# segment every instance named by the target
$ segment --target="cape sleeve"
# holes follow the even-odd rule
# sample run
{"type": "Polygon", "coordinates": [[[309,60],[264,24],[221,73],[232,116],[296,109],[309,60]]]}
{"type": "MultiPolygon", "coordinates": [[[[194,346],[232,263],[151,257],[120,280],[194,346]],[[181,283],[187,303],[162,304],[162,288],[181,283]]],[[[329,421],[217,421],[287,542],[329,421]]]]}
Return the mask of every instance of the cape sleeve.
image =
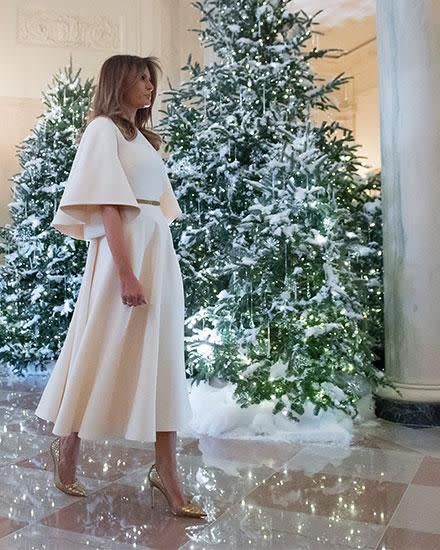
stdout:
{"type": "Polygon", "coordinates": [[[160,200],[160,207],[163,213],[167,220],[169,225],[177,218],[183,215],[182,211],[175,196],[172,186],[167,174],[165,174],[165,183],[160,200]]]}
{"type": "Polygon", "coordinates": [[[118,145],[115,125],[111,120],[105,117],[97,117],[88,124],[81,138],[57,211],[50,225],[62,233],[71,237],[82,240],[89,240],[106,235],[103,221],[101,205],[106,204],[119,205],[121,209],[121,214],[127,222],[133,221],[139,214],[140,208],[118,157],[118,145]]]}

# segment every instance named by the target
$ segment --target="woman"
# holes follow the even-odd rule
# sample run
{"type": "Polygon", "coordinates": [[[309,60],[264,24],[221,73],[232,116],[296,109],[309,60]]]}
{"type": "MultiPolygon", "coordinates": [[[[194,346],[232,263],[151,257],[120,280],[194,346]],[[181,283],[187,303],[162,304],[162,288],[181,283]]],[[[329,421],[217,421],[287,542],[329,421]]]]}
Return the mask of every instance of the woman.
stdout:
{"type": "Polygon", "coordinates": [[[158,152],[161,140],[146,124],[151,123],[160,67],[157,58],[125,55],[115,55],[106,60],[101,69],[94,101],[57,211],[51,225],[61,232],[74,238],[90,241],[81,287],[65,342],[35,412],[41,418],[54,422],[53,433],[59,436],[51,445],[56,487],[69,494],[86,497],[86,488],[74,477],[81,439],[94,440],[116,435],[139,441],[155,441],[156,459],[148,474],[153,506],[154,488],[159,489],[165,496],[175,515],[201,517],[207,514],[181,492],[176,468],[176,434],[192,417],[186,386],[184,358],[184,299],[182,279],[169,225],[174,219],[182,214],[168,179],[165,166],[158,152]]]}

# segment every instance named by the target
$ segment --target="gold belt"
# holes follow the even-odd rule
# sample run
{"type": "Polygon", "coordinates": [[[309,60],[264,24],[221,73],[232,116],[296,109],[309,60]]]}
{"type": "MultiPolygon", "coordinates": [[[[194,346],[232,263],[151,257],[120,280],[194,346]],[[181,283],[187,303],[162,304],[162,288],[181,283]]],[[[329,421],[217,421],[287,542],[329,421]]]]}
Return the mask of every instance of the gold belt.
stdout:
{"type": "Polygon", "coordinates": [[[136,198],[137,202],[142,203],[156,205],[160,206],[160,201],[155,200],[141,199],[137,199],[136,198]]]}

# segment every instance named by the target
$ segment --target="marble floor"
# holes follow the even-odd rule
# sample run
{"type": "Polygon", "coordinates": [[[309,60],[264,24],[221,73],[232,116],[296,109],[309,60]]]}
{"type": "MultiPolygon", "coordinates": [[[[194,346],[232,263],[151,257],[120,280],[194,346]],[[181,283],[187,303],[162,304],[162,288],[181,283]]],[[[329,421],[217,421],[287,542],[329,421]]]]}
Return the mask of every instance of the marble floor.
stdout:
{"type": "Polygon", "coordinates": [[[305,550],[361,548],[387,550],[432,550],[440,548],[440,428],[413,429],[381,421],[368,422],[356,429],[351,447],[291,444],[279,442],[224,440],[213,438],[179,439],[179,473],[187,493],[195,494],[208,512],[208,519],[187,519],[174,517],[169,511],[165,500],[158,494],[154,510],[150,505],[146,473],[154,458],[153,445],[118,439],[95,442],[82,441],[78,477],[90,491],[87,498],[67,496],[54,486],[49,444],[53,439],[51,425],[37,418],[33,413],[40,396],[40,390],[18,383],[0,386],[0,550],[24,549],[28,550],[127,549],[276,549],[305,550]]]}

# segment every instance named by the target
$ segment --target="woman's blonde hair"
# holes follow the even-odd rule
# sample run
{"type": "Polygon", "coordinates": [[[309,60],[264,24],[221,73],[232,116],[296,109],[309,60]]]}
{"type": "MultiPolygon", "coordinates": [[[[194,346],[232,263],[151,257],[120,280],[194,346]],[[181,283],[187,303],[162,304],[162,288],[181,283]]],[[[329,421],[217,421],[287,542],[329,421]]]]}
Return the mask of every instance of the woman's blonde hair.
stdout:
{"type": "Polygon", "coordinates": [[[131,140],[136,137],[136,127],[146,137],[157,151],[160,147],[162,140],[160,136],[153,131],[152,111],[157,93],[159,71],[162,74],[158,58],[153,56],[147,57],[141,57],[133,55],[114,55],[107,59],[103,64],[100,71],[98,83],[93,99],[91,108],[88,112],[86,119],[88,125],[95,117],[103,115],[109,117],[119,128],[126,139],[131,140]],[[126,117],[122,110],[124,94],[144,72],[146,67],[149,71],[151,82],[154,87],[151,98],[151,103],[148,107],[137,109],[134,126],[126,117]]]}

